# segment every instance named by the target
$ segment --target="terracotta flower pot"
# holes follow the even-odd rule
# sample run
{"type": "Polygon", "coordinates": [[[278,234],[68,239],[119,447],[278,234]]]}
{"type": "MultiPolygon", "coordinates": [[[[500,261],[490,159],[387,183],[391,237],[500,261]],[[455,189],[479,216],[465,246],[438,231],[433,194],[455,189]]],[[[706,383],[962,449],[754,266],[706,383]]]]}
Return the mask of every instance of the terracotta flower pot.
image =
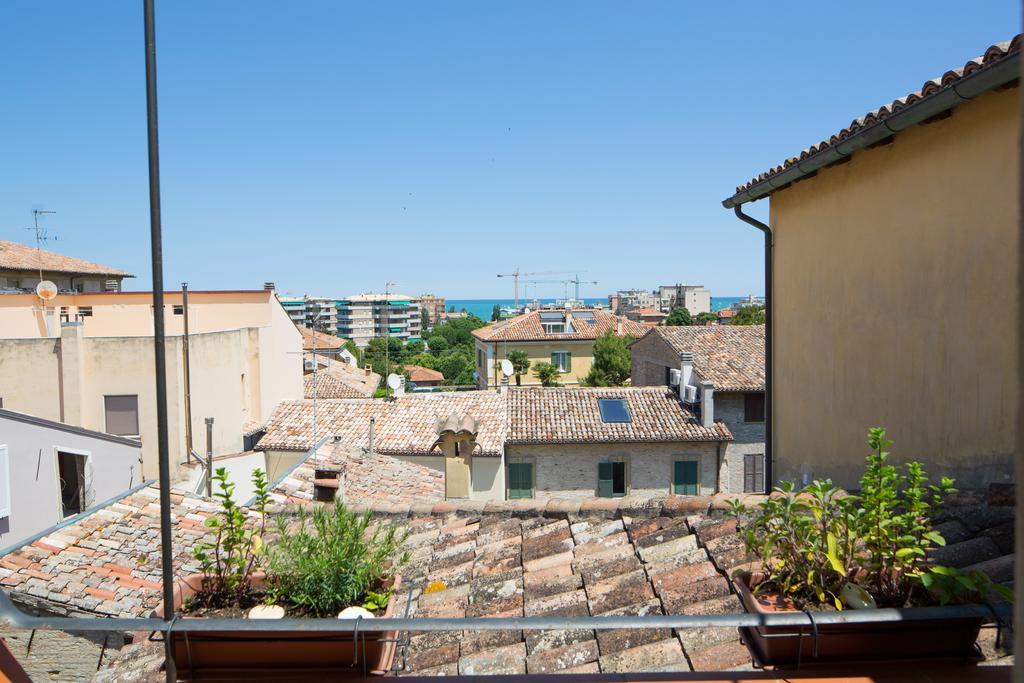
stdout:
{"type": "MultiPolygon", "coordinates": [[[[847,662],[852,661],[935,658],[979,658],[975,644],[983,620],[974,617],[921,620],[872,624],[827,624],[818,627],[816,640],[810,627],[803,628],[804,637],[799,636],[800,627],[744,627],[740,629],[742,639],[754,659],[762,665],[781,666],[812,662],[847,662]]],[[[776,594],[756,595],[751,591],[765,578],[763,572],[737,572],[732,581],[746,613],[763,615],[785,611],[797,611],[792,602],[776,594]]]]}
{"type": "MultiPolygon", "coordinates": [[[[319,633],[282,630],[278,631],[233,633],[196,631],[172,633],[175,661],[180,676],[201,672],[216,672],[281,669],[292,672],[313,670],[332,671],[351,669],[382,675],[390,671],[396,654],[398,631],[360,633],[357,644],[352,633],[319,633]]],[[[174,593],[175,610],[180,609],[183,601],[199,592],[203,582],[204,574],[191,574],[176,581],[174,593]]],[[[395,575],[392,588],[393,592],[382,618],[393,617],[401,575],[395,575]]],[[[254,573],[251,584],[256,588],[262,587],[265,578],[264,573],[254,573]]],[[[162,608],[155,611],[154,616],[163,616],[162,608]]]]}

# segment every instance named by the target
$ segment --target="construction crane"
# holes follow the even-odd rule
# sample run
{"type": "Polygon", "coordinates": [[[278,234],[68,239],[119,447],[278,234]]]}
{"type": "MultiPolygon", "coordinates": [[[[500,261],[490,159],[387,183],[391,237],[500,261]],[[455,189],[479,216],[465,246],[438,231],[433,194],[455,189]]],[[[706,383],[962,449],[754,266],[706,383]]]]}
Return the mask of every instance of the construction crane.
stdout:
{"type": "Polygon", "coordinates": [[[575,300],[580,301],[580,292],[579,288],[581,284],[588,285],[595,285],[600,284],[596,281],[582,281],[577,274],[574,279],[554,280],[523,280],[524,284],[561,284],[566,287],[565,295],[568,299],[568,285],[574,285],[575,289],[575,300]]]}
{"type": "Polygon", "coordinates": [[[535,272],[520,272],[518,268],[513,273],[497,274],[498,278],[507,277],[511,277],[514,281],[514,308],[519,311],[518,289],[520,277],[531,276],[568,274],[574,271],[557,271],[535,272]]]}

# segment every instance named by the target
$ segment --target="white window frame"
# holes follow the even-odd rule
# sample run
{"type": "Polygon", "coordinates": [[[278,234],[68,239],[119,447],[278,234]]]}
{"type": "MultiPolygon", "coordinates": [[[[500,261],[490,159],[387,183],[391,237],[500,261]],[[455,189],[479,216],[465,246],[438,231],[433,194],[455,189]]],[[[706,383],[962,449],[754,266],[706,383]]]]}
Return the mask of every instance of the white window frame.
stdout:
{"type": "Polygon", "coordinates": [[[94,503],[96,497],[94,483],[91,474],[94,463],[92,452],[78,448],[54,445],[52,449],[52,458],[54,475],[53,480],[56,493],[57,509],[57,519],[62,521],[81,513],[77,513],[64,517],[63,510],[60,482],[59,453],[85,457],[85,463],[83,469],[83,475],[85,479],[83,483],[83,490],[87,499],[81,501],[83,513],[91,507],[89,499],[91,492],[94,503]]]}
{"type": "Polygon", "coordinates": [[[6,507],[0,507],[0,518],[10,518],[12,506],[11,493],[11,474],[9,448],[6,444],[0,446],[0,490],[6,503],[6,507]]]}
{"type": "Polygon", "coordinates": [[[571,352],[567,351],[553,351],[550,355],[558,357],[558,363],[556,366],[560,373],[564,373],[569,372],[568,360],[571,352]]]}

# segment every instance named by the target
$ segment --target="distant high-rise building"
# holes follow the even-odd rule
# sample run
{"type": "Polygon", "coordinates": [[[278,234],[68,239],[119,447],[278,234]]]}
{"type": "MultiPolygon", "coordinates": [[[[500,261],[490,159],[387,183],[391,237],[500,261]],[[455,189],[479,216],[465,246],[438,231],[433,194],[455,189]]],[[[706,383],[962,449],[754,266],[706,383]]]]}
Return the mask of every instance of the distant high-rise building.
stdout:
{"type": "Polygon", "coordinates": [[[389,336],[408,341],[418,341],[422,339],[421,299],[399,294],[381,294],[370,293],[353,296],[337,301],[337,311],[336,334],[353,341],[362,349],[372,338],[389,336]]]}
{"type": "Polygon", "coordinates": [[[338,315],[337,310],[337,302],[334,298],[316,297],[279,297],[280,302],[287,312],[291,320],[298,326],[314,329],[332,334],[337,334],[338,315]]]}
{"type": "Polygon", "coordinates": [[[446,301],[445,298],[436,296],[432,294],[424,294],[419,297],[422,310],[426,310],[430,324],[435,324],[439,321],[441,314],[445,312],[446,301]]]}
{"type": "Polygon", "coordinates": [[[664,285],[660,286],[657,293],[658,299],[658,307],[663,311],[668,312],[677,307],[685,307],[693,315],[711,312],[711,292],[700,285],[674,284],[676,285],[664,285]]]}

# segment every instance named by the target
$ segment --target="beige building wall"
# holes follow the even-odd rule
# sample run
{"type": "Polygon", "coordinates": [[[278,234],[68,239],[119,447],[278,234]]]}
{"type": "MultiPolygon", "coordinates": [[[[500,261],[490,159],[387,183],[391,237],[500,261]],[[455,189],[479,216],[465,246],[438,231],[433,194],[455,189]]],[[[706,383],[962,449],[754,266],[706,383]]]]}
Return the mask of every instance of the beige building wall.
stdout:
{"type": "MultiPolygon", "coordinates": [[[[59,339],[0,339],[0,395],[6,408],[105,432],[104,395],[138,395],[139,432],[143,447],[143,478],[157,477],[157,431],[153,340],[149,337],[82,337],[86,325],[66,324],[59,339]]],[[[301,336],[285,315],[283,329],[251,328],[190,335],[191,392],[193,443],[197,452],[206,453],[205,418],[214,417],[213,450],[215,455],[240,451],[246,420],[267,420],[276,402],[302,396],[301,336]]],[[[169,451],[173,474],[186,457],[183,344],[183,336],[166,338],[169,451]]]]}
{"type": "MultiPolygon", "coordinates": [[[[151,336],[153,331],[152,294],[148,292],[101,292],[85,294],[61,294],[44,306],[35,294],[5,294],[0,297],[0,335],[4,338],[33,338],[59,336],[62,308],[73,322],[81,313],[82,307],[91,308],[91,316],[79,318],[84,326],[84,337],[151,336]],[[48,329],[47,318],[52,321],[48,329]]],[[[195,291],[189,293],[189,333],[211,332],[250,327],[263,327],[273,324],[278,313],[288,318],[272,291],[255,290],[251,291],[195,291]]],[[[165,292],[165,328],[168,335],[184,334],[184,316],[174,312],[182,303],[181,292],[165,292]]]]}
{"type": "MultiPolygon", "coordinates": [[[[551,362],[551,354],[555,352],[571,352],[571,370],[561,375],[560,383],[566,385],[578,384],[580,379],[588,375],[593,363],[593,340],[574,340],[547,342],[484,342],[476,340],[475,345],[483,360],[483,365],[478,364],[477,370],[481,375],[480,388],[496,388],[501,381],[500,363],[513,351],[524,351],[530,356],[531,370],[521,377],[522,386],[540,386],[540,381],[533,370],[533,364],[540,362],[551,362]]],[[[515,376],[509,379],[511,385],[515,386],[515,376]]]]}
{"type": "Polygon", "coordinates": [[[953,475],[963,487],[1012,480],[1018,373],[1017,292],[1019,157],[1019,90],[1015,87],[981,96],[954,109],[950,117],[898,133],[890,144],[855,153],[848,163],[821,169],[817,175],[771,195],[771,223],[774,233],[774,358],[775,480],[827,476],[846,486],[857,483],[867,451],[866,432],[872,426],[887,427],[896,460],[921,459],[933,476],[953,475]]]}

